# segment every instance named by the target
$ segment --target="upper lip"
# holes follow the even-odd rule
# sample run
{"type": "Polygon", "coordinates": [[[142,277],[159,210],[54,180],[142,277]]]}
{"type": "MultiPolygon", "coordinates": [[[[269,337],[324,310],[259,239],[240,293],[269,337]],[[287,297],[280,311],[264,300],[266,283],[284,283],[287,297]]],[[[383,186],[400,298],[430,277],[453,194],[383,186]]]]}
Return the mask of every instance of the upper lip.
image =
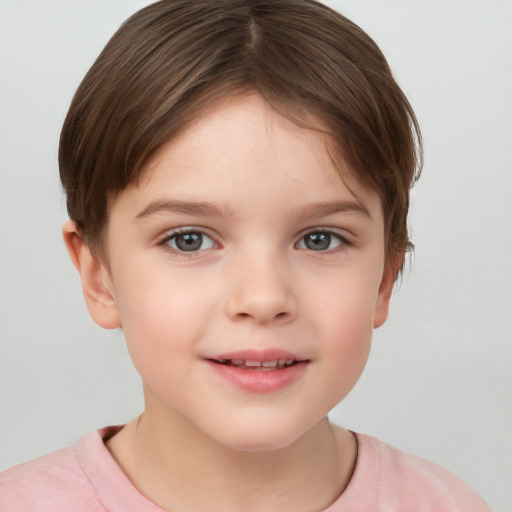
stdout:
{"type": "Polygon", "coordinates": [[[307,359],[289,351],[276,348],[270,349],[258,349],[240,350],[231,352],[221,353],[207,357],[206,359],[217,361],[228,360],[239,360],[263,362],[278,360],[283,360],[306,361],[307,359]]]}

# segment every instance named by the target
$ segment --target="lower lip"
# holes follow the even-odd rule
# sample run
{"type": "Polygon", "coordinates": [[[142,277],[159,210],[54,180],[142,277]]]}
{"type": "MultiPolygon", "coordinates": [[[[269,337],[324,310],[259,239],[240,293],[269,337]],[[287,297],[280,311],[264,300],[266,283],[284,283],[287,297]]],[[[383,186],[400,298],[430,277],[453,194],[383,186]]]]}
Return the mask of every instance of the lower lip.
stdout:
{"type": "Polygon", "coordinates": [[[306,370],[307,365],[307,361],[300,362],[279,370],[249,370],[221,364],[211,361],[207,361],[215,372],[224,379],[233,384],[244,391],[254,393],[268,393],[277,391],[291,385],[301,377],[306,370]]]}

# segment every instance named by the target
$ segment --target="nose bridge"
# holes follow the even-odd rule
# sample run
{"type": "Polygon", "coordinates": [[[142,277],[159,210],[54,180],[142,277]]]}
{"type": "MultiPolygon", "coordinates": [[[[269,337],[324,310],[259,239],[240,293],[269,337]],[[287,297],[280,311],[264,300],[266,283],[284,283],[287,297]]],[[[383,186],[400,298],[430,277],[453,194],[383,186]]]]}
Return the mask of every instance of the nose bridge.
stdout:
{"type": "Polygon", "coordinates": [[[272,321],[286,322],[291,320],[295,317],[297,309],[297,303],[293,288],[291,267],[285,255],[272,248],[262,249],[260,247],[258,251],[249,251],[236,255],[233,262],[233,271],[231,292],[227,304],[228,315],[232,318],[238,320],[245,319],[260,323],[266,323],[272,321]]]}

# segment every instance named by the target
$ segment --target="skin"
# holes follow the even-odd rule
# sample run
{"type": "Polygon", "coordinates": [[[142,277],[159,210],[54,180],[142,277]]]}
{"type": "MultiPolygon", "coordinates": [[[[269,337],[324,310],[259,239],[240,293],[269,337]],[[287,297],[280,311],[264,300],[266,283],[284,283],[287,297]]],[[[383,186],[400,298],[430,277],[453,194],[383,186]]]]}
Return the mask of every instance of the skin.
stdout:
{"type": "Polygon", "coordinates": [[[274,111],[257,95],[223,101],[174,140],[163,146],[149,161],[140,182],[125,189],[111,205],[107,232],[108,262],[100,262],[92,256],[71,220],[64,226],[64,236],[70,255],[81,276],[85,297],[92,318],[104,328],[122,328],[133,361],[144,382],[145,412],[108,441],[110,452],[140,491],[166,510],[318,511],[333,503],[348,485],[355,465],[357,448],[353,434],[329,424],[325,415],[353,388],[368,358],[373,329],[385,323],[393,278],[384,261],[384,222],[379,194],[360,185],[346,168],[342,180],[327,154],[325,135],[298,127],[274,111]],[[283,388],[267,393],[244,391],[217,374],[207,360],[215,355],[242,350],[282,349],[308,362],[299,378],[283,388]],[[199,250],[179,252],[183,229],[204,234],[199,250]],[[327,247],[311,248],[311,238],[330,231],[327,247]],[[182,203],[206,203],[216,209],[190,208],[182,203]]]}

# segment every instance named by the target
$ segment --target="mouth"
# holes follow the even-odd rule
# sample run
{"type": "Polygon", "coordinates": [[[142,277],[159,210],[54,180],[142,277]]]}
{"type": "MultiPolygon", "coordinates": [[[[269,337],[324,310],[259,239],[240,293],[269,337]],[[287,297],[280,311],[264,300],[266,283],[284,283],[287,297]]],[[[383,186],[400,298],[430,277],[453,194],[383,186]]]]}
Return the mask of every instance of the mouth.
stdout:
{"type": "Polygon", "coordinates": [[[300,357],[289,352],[278,349],[258,351],[252,350],[233,353],[226,353],[208,357],[206,360],[216,375],[231,385],[247,393],[265,393],[276,392],[288,387],[299,380],[306,374],[308,365],[312,361],[300,357]]]}
{"type": "Polygon", "coordinates": [[[259,360],[241,359],[208,359],[217,364],[225,366],[232,367],[244,370],[255,371],[273,371],[285,369],[304,361],[300,361],[292,358],[286,359],[259,360]]]}
{"type": "Polygon", "coordinates": [[[311,360],[292,352],[278,348],[268,348],[266,349],[249,349],[215,354],[210,354],[205,360],[216,375],[226,382],[247,393],[265,393],[276,392],[287,388],[303,378],[308,373],[307,369],[311,360]]]}

